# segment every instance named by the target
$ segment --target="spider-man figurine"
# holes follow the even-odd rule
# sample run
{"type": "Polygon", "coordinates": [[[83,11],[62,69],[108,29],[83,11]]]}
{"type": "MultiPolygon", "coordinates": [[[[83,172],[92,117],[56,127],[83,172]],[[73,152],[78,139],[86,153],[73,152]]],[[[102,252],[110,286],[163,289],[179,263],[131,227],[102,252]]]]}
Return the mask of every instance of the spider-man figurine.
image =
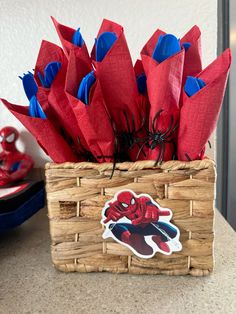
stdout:
{"type": "Polygon", "coordinates": [[[151,239],[163,253],[168,254],[171,252],[170,248],[167,242],[175,238],[177,234],[177,229],[171,224],[163,221],[159,221],[159,216],[167,216],[171,217],[171,212],[168,210],[161,210],[153,200],[147,195],[136,196],[132,191],[122,191],[117,196],[115,201],[108,203],[104,213],[105,219],[102,224],[108,224],[108,227],[115,237],[115,238],[133,248],[138,253],[143,256],[150,256],[154,254],[153,247],[149,245],[151,244],[146,242],[146,236],[150,236],[151,239]],[[124,217],[128,218],[131,222],[118,221],[124,217]]]}
{"type": "Polygon", "coordinates": [[[2,147],[2,151],[0,154],[0,186],[4,186],[8,185],[13,182],[23,179],[29,172],[32,168],[34,163],[31,157],[25,154],[18,151],[15,143],[19,136],[18,132],[15,128],[7,126],[0,130],[0,142],[2,147]]]}

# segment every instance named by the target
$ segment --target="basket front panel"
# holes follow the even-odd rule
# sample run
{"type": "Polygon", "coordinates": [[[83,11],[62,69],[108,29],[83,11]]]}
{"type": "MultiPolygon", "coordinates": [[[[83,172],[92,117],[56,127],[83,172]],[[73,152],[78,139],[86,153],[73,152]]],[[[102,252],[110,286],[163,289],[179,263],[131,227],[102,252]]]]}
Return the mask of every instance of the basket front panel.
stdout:
{"type": "Polygon", "coordinates": [[[111,170],[99,171],[95,169],[76,169],[50,168],[46,170],[48,207],[52,245],[52,257],[54,265],[59,269],[65,271],[77,271],[81,272],[104,271],[119,273],[128,272],[138,274],[162,274],[177,275],[182,274],[205,275],[213,270],[213,232],[215,177],[215,169],[213,165],[206,169],[181,169],[177,170],[149,169],[144,169],[132,171],[122,170],[116,170],[111,180],[110,178],[111,170]],[[101,222],[101,213],[104,206],[117,192],[124,189],[130,189],[138,194],[143,193],[148,194],[163,207],[171,208],[173,214],[172,221],[180,230],[180,239],[183,249],[168,256],[158,253],[151,259],[143,259],[136,256],[127,248],[109,238],[105,240],[101,237],[104,231],[101,222]]]}

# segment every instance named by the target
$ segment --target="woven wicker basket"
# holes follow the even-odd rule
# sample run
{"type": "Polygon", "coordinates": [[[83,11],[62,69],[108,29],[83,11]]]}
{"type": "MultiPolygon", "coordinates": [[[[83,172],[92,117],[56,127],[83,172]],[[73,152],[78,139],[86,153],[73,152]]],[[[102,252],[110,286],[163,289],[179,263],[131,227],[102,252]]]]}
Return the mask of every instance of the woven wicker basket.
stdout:
{"type": "Polygon", "coordinates": [[[213,231],[215,186],[215,163],[207,158],[201,161],[184,162],[176,161],[166,162],[154,168],[154,161],[139,161],[134,163],[128,162],[117,164],[112,180],[110,177],[113,165],[108,163],[98,164],[85,162],[81,163],[47,164],[46,171],[48,210],[50,224],[52,259],[56,268],[62,271],[69,272],[75,271],[82,272],[99,272],[106,271],[116,273],[151,274],[183,275],[188,274],[199,276],[208,275],[213,269],[213,243],[214,235],[213,231]],[[116,192],[125,189],[130,189],[137,193],[147,193],[162,206],[172,209],[173,213],[172,222],[180,229],[180,239],[183,249],[168,256],[157,252],[154,257],[149,259],[143,259],[136,256],[127,248],[110,238],[106,240],[102,239],[103,228],[101,224],[101,212],[106,202],[111,199],[116,192]]]}

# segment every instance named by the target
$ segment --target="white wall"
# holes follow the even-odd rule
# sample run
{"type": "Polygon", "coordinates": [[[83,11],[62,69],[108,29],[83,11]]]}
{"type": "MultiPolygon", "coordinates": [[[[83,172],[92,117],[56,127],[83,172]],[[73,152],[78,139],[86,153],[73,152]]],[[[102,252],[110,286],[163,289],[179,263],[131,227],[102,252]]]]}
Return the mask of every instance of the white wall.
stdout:
{"type": "MultiPolygon", "coordinates": [[[[196,24],[202,29],[203,61],[205,66],[216,57],[217,37],[217,0],[99,0],[0,0],[0,96],[18,104],[27,104],[27,100],[22,89],[21,82],[18,78],[23,72],[34,68],[38,50],[42,38],[60,44],[50,18],[51,14],[60,22],[75,28],[81,25],[81,30],[90,50],[103,17],[113,20],[123,25],[132,56],[134,60],[139,56],[139,52],[146,41],[157,27],[161,28],[180,37],[192,26],[196,24]]],[[[0,103],[0,127],[7,125],[16,126],[22,133],[22,139],[25,145],[21,142],[19,147],[24,149],[36,159],[36,166],[42,166],[47,159],[33,138],[13,116],[0,103]]]]}

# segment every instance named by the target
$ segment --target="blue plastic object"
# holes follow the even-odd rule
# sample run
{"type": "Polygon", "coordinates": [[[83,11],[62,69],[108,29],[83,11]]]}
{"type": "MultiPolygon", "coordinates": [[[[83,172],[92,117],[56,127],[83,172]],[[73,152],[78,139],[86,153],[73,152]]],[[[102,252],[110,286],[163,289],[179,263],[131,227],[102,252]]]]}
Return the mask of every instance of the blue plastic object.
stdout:
{"type": "Polygon", "coordinates": [[[61,67],[61,62],[51,62],[47,64],[44,70],[44,75],[42,75],[39,71],[38,74],[37,74],[43,87],[48,88],[50,88],[52,83],[61,67]]]}
{"type": "Polygon", "coordinates": [[[160,63],[181,50],[180,44],[180,40],[175,37],[174,35],[170,34],[165,34],[167,35],[162,35],[160,36],[156,45],[154,49],[152,57],[158,62],[160,63]]]}
{"type": "Polygon", "coordinates": [[[82,46],[84,43],[84,41],[80,32],[80,28],[78,28],[75,32],[72,39],[72,43],[77,46],[79,47],[83,47],[82,46]]]}
{"type": "Polygon", "coordinates": [[[117,35],[115,33],[111,32],[103,32],[96,40],[95,38],[96,61],[97,61],[101,62],[104,58],[117,39],[117,35]]]}
{"type": "Polygon", "coordinates": [[[38,89],[38,87],[33,75],[31,72],[28,72],[26,75],[24,72],[23,77],[19,76],[19,77],[22,81],[24,90],[26,95],[29,101],[32,97],[32,96],[36,96],[38,89]]]}
{"type": "Polygon", "coordinates": [[[185,43],[182,43],[182,45],[186,52],[191,46],[191,43],[187,42],[183,42],[185,43]]]}
{"type": "Polygon", "coordinates": [[[21,164],[20,162],[15,162],[12,166],[10,170],[12,172],[14,172],[18,170],[21,164]]]}
{"type": "Polygon", "coordinates": [[[147,89],[146,81],[147,79],[146,75],[143,73],[144,74],[140,74],[136,79],[139,93],[141,94],[145,94],[147,89]]]}
{"type": "Polygon", "coordinates": [[[10,212],[0,214],[0,233],[16,227],[20,225],[25,221],[35,214],[36,212],[45,206],[45,191],[43,187],[41,190],[40,190],[19,207],[15,210],[10,212]]]}
{"type": "Polygon", "coordinates": [[[30,101],[29,106],[29,115],[32,117],[45,119],[47,118],[43,110],[36,97],[34,96],[33,96],[30,101]]]}
{"type": "Polygon", "coordinates": [[[94,71],[92,71],[86,75],[82,80],[79,87],[77,97],[79,99],[87,105],[89,104],[89,93],[92,86],[95,83],[96,79],[94,73],[94,71]]]}
{"type": "Polygon", "coordinates": [[[189,97],[193,96],[195,94],[201,89],[205,86],[206,86],[206,84],[202,79],[190,76],[188,76],[184,87],[184,90],[189,97]]]}

